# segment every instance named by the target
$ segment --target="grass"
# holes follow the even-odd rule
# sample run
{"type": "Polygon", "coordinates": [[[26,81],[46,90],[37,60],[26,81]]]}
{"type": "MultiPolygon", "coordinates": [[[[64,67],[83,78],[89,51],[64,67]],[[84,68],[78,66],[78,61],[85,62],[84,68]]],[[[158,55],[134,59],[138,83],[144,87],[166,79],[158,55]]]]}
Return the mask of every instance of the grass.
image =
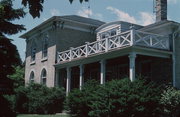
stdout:
{"type": "Polygon", "coordinates": [[[45,115],[31,114],[21,114],[16,117],[70,117],[70,115],[45,115]]]}

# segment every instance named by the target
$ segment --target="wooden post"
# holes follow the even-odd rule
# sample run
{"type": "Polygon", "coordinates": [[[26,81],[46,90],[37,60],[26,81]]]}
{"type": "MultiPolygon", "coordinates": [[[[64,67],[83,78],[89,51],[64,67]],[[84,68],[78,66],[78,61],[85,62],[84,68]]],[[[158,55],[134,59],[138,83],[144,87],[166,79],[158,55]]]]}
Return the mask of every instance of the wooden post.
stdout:
{"type": "Polygon", "coordinates": [[[108,38],[106,38],[105,43],[105,51],[107,52],[109,48],[108,38]]]}
{"type": "Polygon", "coordinates": [[[85,55],[87,58],[88,54],[88,50],[89,52],[88,46],[89,42],[85,42],[86,44],[86,55],[85,55]]]}
{"type": "Polygon", "coordinates": [[[131,26],[130,29],[131,29],[130,34],[131,32],[131,38],[130,36],[131,40],[130,44],[131,46],[134,45],[135,35],[135,33],[134,26],[131,26]]]}

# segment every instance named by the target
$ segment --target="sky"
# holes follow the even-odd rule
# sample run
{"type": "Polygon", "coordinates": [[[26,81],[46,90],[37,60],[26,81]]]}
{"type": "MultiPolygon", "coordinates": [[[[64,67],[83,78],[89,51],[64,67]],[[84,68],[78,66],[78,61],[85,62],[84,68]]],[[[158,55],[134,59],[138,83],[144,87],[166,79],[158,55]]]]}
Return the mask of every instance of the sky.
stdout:
{"type": "MultiPolygon", "coordinates": [[[[40,18],[35,18],[34,20],[30,14],[28,14],[23,18],[13,22],[16,23],[21,24],[25,25],[25,26],[27,30],[12,36],[9,37],[15,40],[13,42],[17,47],[19,52],[22,60],[24,61],[25,59],[26,44],[24,39],[19,38],[19,36],[45,21],[53,16],[74,15],[79,15],[85,17],[87,17],[100,20],[105,22],[120,21],[125,21],[142,25],[146,25],[151,24],[155,22],[155,15],[153,12],[153,0],[89,0],[89,2],[80,3],[79,0],[75,0],[71,5],[68,0],[43,0],[45,1],[43,6],[44,6],[43,12],[41,14],[40,18]]],[[[175,22],[180,22],[180,0],[168,0],[168,20],[177,21],[175,22]]],[[[17,8],[22,7],[21,2],[23,0],[15,0],[14,3],[14,8],[17,8]]],[[[28,13],[28,9],[24,9],[27,11],[28,13]]]]}

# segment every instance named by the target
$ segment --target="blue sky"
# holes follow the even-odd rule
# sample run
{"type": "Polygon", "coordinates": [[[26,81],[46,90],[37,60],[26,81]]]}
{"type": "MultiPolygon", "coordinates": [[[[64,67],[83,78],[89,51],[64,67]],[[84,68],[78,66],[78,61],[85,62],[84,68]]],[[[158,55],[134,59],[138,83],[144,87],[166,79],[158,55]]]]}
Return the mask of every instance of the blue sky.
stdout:
{"type": "MultiPolygon", "coordinates": [[[[15,21],[15,23],[24,24],[27,30],[12,36],[9,37],[15,40],[13,42],[17,47],[19,52],[22,59],[24,61],[25,57],[26,44],[24,39],[20,39],[19,36],[28,31],[39,24],[53,16],[66,15],[78,15],[86,17],[88,17],[101,20],[106,22],[117,21],[117,20],[126,21],[139,24],[142,25],[147,25],[155,22],[155,14],[153,14],[153,0],[90,0],[90,2],[81,4],[80,5],[79,0],[74,0],[73,4],[69,4],[69,0],[45,0],[44,7],[44,9],[42,13],[40,18],[33,19],[28,13],[26,17],[20,20],[15,21]],[[91,7],[88,9],[89,5],[91,7]]],[[[173,21],[180,22],[180,0],[168,0],[168,19],[173,21]]],[[[21,4],[21,0],[15,0],[14,5],[15,8],[22,7],[21,4]]]]}

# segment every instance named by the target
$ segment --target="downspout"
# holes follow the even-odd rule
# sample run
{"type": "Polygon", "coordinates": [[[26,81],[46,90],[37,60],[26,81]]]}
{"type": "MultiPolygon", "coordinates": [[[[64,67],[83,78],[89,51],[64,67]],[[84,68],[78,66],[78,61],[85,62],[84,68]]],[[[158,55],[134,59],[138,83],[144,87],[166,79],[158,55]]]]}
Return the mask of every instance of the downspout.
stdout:
{"type": "Polygon", "coordinates": [[[173,46],[172,50],[173,49],[172,59],[173,63],[173,87],[177,86],[176,85],[176,61],[175,48],[175,39],[177,35],[180,30],[180,25],[178,25],[178,29],[175,31],[174,31],[172,35],[173,46]]]}

